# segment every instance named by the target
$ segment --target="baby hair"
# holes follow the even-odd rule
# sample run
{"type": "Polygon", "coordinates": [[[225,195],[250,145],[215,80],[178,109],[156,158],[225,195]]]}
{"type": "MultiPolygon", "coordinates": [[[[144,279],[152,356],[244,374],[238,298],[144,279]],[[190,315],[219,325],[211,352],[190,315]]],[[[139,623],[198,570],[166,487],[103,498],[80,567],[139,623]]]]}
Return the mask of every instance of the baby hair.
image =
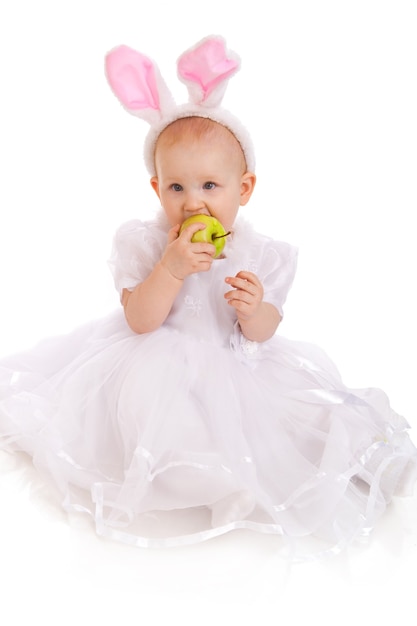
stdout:
{"type": "Polygon", "coordinates": [[[241,146],[239,142],[231,131],[221,124],[210,119],[197,116],[192,116],[178,119],[173,122],[164,129],[158,138],[155,151],[155,157],[160,146],[171,146],[182,140],[198,142],[202,140],[206,142],[208,150],[211,143],[218,141],[222,141],[223,149],[229,153],[231,159],[239,163],[242,175],[247,171],[247,166],[245,157],[241,146]]]}

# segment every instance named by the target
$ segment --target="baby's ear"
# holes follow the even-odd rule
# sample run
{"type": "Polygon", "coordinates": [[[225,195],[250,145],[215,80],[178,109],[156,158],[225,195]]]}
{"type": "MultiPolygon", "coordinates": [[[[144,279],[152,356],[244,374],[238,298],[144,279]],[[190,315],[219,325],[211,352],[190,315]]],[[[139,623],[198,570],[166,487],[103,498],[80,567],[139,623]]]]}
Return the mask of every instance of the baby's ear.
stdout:
{"type": "Polygon", "coordinates": [[[157,177],[155,176],[150,179],[150,183],[156,194],[157,194],[158,198],[160,198],[159,187],[159,182],[157,177]]]}
{"type": "Polygon", "coordinates": [[[256,181],[256,175],[251,172],[247,172],[242,175],[241,181],[241,185],[240,204],[242,206],[246,205],[248,201],[249,201],[255,187],[256,181]]]}

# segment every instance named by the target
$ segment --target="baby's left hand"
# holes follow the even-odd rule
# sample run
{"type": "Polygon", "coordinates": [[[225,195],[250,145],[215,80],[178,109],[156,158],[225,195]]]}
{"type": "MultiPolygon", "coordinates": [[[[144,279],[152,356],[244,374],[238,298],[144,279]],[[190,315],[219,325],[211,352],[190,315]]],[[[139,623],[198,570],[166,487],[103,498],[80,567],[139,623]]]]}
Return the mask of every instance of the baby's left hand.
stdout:
{"type": "Polygon", "coordinates": [[[235,308],[238,318],[242,320],[247,320],[253,317],[257,312],[263,300],[264,291],[261,283],[254,273],[246,271],[241,271],[234,277],[227,277],[224,281],[234,289],[224,294],[224,298],[229,302],[227,303],[235,308]]]}

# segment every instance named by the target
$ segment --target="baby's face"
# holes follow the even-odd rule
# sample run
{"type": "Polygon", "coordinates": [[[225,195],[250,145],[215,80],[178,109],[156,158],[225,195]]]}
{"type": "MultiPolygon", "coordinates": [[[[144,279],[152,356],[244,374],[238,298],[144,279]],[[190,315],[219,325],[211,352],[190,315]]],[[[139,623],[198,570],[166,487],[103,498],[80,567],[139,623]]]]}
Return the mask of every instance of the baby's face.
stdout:
{"type": "Polygon", "coordinates": [[[202,214],[213,216],[221,222],[226,230],[231,230],[240,206],[248,201],[253,189],[255,177],[249,173],[242,173],[242,161],[232,157],[232,152],[226,148],[221,138],[211,139],[209,143],[203,139],[181,138],[171,145],[159,140],[155,157],[155,161],[157,176],[152,179],[151,183],[159,197],[163,208],[171,225],[181,224],[185,219],[193,215],[202,214]]]}

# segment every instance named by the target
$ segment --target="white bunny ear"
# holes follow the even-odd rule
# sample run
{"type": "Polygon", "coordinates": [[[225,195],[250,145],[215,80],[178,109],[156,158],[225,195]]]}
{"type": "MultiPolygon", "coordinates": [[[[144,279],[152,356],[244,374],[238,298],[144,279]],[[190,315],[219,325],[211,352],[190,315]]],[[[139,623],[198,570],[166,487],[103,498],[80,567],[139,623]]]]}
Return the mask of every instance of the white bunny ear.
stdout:
{"type": "Polygon", "coordinates": [[[146,121],[152,125],[161,121],[175,107],[175,103],[169,90],[161,76],[157,66],[152,60],[127,46],[122,45],[110,51],[105,57],[105,66],[107,79],[115,95],[128,112],[146,121]]]}
{"type": "Polygon", "coordinates": [[[205,38],[181,55],[177,62],[178,70],[178,76],[182,82],[186,84],[190,98],[190,102],[205,107],[216,107],[220,104],[227,86],[228,79],[240,69],[240,57],[233,52],[226,49],[224,38],[217,36],[211,36],[205,38]]]}

